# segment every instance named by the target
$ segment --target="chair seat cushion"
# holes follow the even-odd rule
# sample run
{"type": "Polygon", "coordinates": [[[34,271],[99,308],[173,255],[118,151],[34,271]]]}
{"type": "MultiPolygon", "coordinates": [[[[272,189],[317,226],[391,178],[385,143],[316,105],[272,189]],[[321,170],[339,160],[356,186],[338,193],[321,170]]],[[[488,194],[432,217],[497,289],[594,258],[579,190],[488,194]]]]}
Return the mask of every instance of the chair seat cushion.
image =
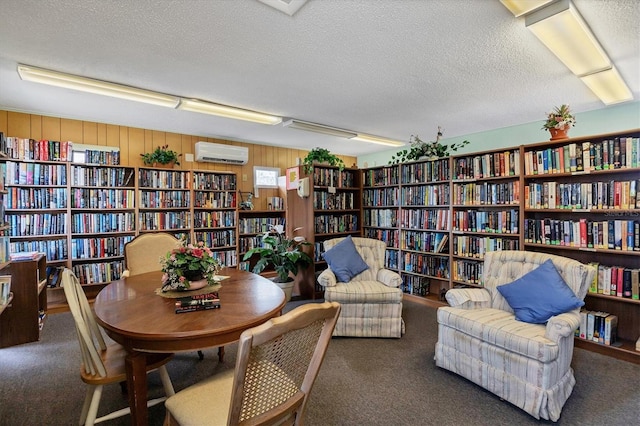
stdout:
{"type": "Polygon", "coordinates": [[[557,344],[545,337],[545,325],[527,323],[516,320],[513,313],[493,308],[477,309],[468,310],[450,307],[440,307],[437,312],[438,323],[454,329],[480,340],[486,344],[500,347],[508,351],[526,356],[542,362],[550,362],[558,357],[559,349],[557,344]]]}
{"type": "Polygon", "coordinates": [[[346,304],[361,303],[402,303],[402,291],[396,287],[389,287],[378,281],[363,280],[365,281],[354,281],[347,283],[339,283],[335,286],[325,288],[325,300],[346,304]]]}

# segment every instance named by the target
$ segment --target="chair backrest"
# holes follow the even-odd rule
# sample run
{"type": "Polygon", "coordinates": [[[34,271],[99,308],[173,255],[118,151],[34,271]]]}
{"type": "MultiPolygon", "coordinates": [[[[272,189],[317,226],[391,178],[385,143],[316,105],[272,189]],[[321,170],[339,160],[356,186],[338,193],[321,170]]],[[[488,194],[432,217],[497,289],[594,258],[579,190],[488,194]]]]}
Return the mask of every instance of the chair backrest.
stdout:
{"type": "Polygon", "coordinates": [[[307,303],[279,317],[272,319],[261,325],[245,331],[240,337],[228,424],[233,425],[242,422],[248,424],[280,424],[284,419],[284,424],[302,424],[309,395],[322,363],[340,311],[340,305],[334,301],[323,303],[307,303]]]}
{"type": "Polygon", "coordinates": [[[496,251],[486,253],[484,257],[484,265],[483,278],[484,286],[489,292],[491,296],[491,306],[498,309],[513,312],[507,302],[497,289],[497,286],[509,283],[538,267],[550,258],[554,265],[567,284],[579,299],[583,300],[595,273],[595,269],[576,260],[556,255],[526,251],[496,251]]]}
{"type": "Polygon", "coordinates": [[[79,281],[73,272],[66,267],[62,272],[62,279],[61,284],[64,290],[68,305],[74,319],[82,356],[82,362],[86,373],[103,377],[107,375],[106,369],[98,352],[106,350],[106,344],[87,299],[85,294],[79,281]]]}
{"type": "MultiPolygon", "coordinates": [[[[376,239],[360,237],[352,237],[353,242],[356,249],[369,268],[351,279],[354,281],[361,281],[365,280],[369,281],[377,279],[377,275],[379,270],[384,268],[385,254],[386,246],[385,242],[376,239]]],[[[336,238],[324,241],[324,250],[327,251],[345,238],[336,238]]]]}
{"type": "Polygon", "coordinates": [[[147,233],[141,234],[125,245],[125,267],[130,276],[161,270],[160,258],[164,256],[171,250],[180,246],[180,240],[169,234],[165,233],[147,233]]]}

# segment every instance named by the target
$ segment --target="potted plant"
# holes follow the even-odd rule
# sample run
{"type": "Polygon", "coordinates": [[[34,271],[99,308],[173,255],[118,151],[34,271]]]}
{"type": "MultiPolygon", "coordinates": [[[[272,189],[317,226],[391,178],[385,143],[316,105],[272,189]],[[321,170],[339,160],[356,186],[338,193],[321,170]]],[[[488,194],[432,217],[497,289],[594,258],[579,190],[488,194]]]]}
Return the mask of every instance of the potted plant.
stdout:
{"type": "Polygon", "coordinates": [[[456,143],[449,145],[441,144],[440,139],[442,136],[442,131],[440,127],[438,127],[437,137],[435,142],[425,142],[420,139],[418,135],[411,135],[410,140],[410,148],[399,151],[396,155],[392,156],[388,164],[395,164],[404,163],[408,161],[413,161],[418,160],[424,157],[433,159],[443,157],[450,155],[449,150],[456,151],[460,148],[470,143],[467,139],[457,145],[456,143]]]}
{"type": "MultiPolygon", "coordinates": [[[[271,227],[262,237],[263,246],[250,249],[244,256],[243,260],[248,261],[253,255],[258,255],[259,257],[252,271],[257,274],[261,272],[268,266],[274,269],[277,275],[273,280],[277,284],[284,290],[288,302],[290,300],[294,277],[297,275],[299,268],[305,268],[312,264],[312,260],[307,254],[302,251],[302,246],[311,245],[304,238],[300,236],[290,239],[285,235],[283,225],[276,225],[271,227]]],[[[300,229],[296,228],[294,232],[300,229]]]]}
{"type": "Polygon", "coordinates": [[[575,117],[571,113],[569,105],[564,104],[559,107],[555,107],[554,110],[547,114],[547,119],[542,128],[544,130],[548,130],[551,134],[551,140],[562,139],[567,138],[569,128],[575,126],[576,121],[575,117]]]}
{"type": "Polygon", "coordinates": [[[167,165],[171,166],[175,165],[179,165],[179,157],[183,154],[179,154],[169,148],[168,144],[158,147],[150,153],[140,154],[145,165],[150,166],[167,165]]]}
{"type": "Polygon", "coordinates": [[[188,244],[183,240],[181,247],[172,250],[163,257],[160,262],[164,273],[162,279],[162,292],[194,290],[218,283],[216,276],[221,268],[221,263],[214,256],[212,251],[202,242],[198,242],[196,245],[188,244]]]}
{"type": "Polygon", "coordinates": [[[345,165],[342,159],[333,154],[331,154],[329,150],[322,148],[317,147],[312,149],[303,160],[304,169],[306,173],[310,173],[313,169],[314,163],[324,163],[333,166],[337,166],[341,170],[345,169],[345,165]]]}

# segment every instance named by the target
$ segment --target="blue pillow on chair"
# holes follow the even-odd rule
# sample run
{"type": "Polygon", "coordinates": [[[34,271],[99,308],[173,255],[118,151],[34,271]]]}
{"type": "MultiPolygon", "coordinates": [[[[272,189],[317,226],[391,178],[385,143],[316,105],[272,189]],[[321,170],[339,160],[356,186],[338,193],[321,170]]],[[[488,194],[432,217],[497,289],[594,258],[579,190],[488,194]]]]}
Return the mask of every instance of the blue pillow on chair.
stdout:
{"type": "Polygon", "coordinates": [[[350,235],[322,254],[331,270],[336,276],[338,282],[348,282],[355,276],[369,268],[357,251],[357,250],[350,235]]]}
{"type": "Polygon", "coordinates": [[[566,283],[553,264],[550,258],[537,268],[529,272],[511,283],[496,287],[514,311],[517,320],[529,323],[542,324],[548,321],[551,317],[583,306],[584,302],[576,297],[572,290],[566,283]]]}

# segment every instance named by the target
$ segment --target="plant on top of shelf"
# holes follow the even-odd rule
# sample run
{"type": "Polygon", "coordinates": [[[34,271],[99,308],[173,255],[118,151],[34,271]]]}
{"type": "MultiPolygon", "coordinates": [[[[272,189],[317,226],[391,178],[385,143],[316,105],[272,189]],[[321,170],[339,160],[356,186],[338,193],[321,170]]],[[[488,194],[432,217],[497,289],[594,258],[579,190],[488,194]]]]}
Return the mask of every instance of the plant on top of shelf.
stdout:
{"type": "Polygon", "coordinates": [[[173,163],[174,164],[179,165],[179,157],[183,154],[179,154],[169,148],[168,143],[162,146],[156,147],[156,149],[150,153],[139,154],[142,158],[144,164],[148,166],[152,166],[156,164],[160,164],[165,165],[173,163]]]}
{"type": "Polygon", "coordinates": [[[564,104],[559,107],[555,107],[553,111],[547,114],[547,119],[542,128],[542,130],[554,129],[563,130],[575,126],[576,121],[575,116],[572,115],[568,104],[564,104]]]}
{"type": "Polygon", "coordinates": [[[314,163],[326,163],[332,166],[337,166],[341,170],[345,169],[345,165],[342,159],[333,154],[331,154],[329,150],[322,148],[317,147],[312,149],[303,160],[304,169],[306,173],[310,173],[313,169],[314,163]]]}
{"type": "Polygon", "coordinates": [[[441,127],[438,127],[437,137],[435,142],[425,142],[420,139],[418,135],[411,135],[410,140],[410,149],[405,149],[400,151],[391,157],[389,164],[398,164],[418,160],[424,157],[429,158],[436,158],[445,157],[450,155],[449,150],[456,151],[460,148],[470,143],[467,139],[460,143],[455,143],[448,145],[440,143],[440,139],[443,135],[441,127]]]}

